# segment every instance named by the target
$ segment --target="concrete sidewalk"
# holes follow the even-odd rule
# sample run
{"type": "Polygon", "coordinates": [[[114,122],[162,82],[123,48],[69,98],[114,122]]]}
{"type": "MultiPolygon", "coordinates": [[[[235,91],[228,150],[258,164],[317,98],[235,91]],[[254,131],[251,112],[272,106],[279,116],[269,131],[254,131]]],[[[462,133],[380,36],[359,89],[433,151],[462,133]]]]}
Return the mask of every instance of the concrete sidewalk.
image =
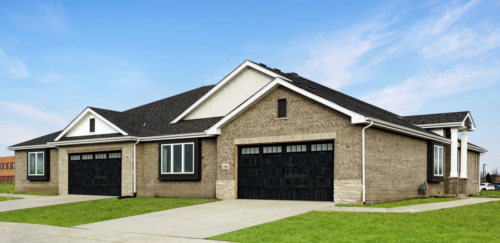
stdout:
{"type": "Polygon", "coordinates": [[[209,243],[220,242],[201,239],[195,239],[171,237],[151,235],[131,233],[113,232],[63,227],[31,224],[15,223],[0,222],[0,243],[35,243],[58,242],[85,243],[112,242],[149,242],[196,243],[209,243]]]}
{"type": "Polygon", "coordinates": [[[240,199],[215,202],[180,208],[157,212],[100,222],[85,225],[75,226],[77,228],[115,232],[131,233],[202,239],[254,226],[305,213],[322,208],[334,205],[333,202],[289,201],[261,200],[242,200],[240,199]]]}
{"type": "Polygon", "coordinates": [[[75,195],[53,196],[37,196],[33,195],[13,194],[5,194],[1,193],[0,196],[17,197],[24,198],[18,200],[0,201],[0,212],[12,211],[15,210],[47,206],[79,202],[95,200],[109,198],[113,198],[108,196],[97,196],[75,195]]]}
{"type": "Polygon", "coordinates": [[[488,202],[499,201],[499,198],[467,198],[465,199],[451,201],[432,203],[390,208],[359,207],[347,207],[331,206],[315,210],[316,211],[322,211],[345,212],[366,212],[389,213],[416,213],[451,208],[488,202]]]}

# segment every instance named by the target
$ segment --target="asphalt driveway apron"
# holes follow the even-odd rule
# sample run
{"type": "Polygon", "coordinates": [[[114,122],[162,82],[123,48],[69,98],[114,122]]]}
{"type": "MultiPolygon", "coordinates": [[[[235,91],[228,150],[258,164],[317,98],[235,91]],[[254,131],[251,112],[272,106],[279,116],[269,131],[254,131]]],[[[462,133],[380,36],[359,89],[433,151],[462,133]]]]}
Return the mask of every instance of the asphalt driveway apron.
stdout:
{"type": "Polygon", "coordinates": [[[151,213],[106,221],[83,225],[73,227],[101,231],[106,231],[155,235],[188,238],[206,238],[258,225],[301,214],[322,208],[334,205],[332,202],[291,201],[259,200],[228,200],[216,202],[151,213]]]}

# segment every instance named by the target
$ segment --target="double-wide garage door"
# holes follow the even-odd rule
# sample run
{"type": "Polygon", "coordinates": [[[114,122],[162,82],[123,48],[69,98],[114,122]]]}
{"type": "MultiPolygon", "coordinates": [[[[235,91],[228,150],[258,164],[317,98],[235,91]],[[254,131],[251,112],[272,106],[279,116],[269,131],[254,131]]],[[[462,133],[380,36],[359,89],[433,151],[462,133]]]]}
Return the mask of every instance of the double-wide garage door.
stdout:
{"type": "Polygon", "coordinates": [[[249,146],[238,147],[238,199],[262,199],[297,200],[333,201],[334,150],[333,141],[320,142],[289,144],[280,144],[249,146]]]}
{"type": "Polygon", "coordinates": [[[121,196],[121,180],[122,160],[121,152],[102,152],[100,153],[72,154],[69,155],[69,194],[94,195],[121,196]]]}

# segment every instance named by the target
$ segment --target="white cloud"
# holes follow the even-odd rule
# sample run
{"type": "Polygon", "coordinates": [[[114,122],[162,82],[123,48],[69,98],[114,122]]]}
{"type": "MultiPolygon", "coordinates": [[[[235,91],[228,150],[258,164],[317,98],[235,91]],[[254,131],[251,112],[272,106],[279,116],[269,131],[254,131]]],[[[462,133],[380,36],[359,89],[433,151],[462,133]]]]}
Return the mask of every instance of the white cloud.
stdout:
{"type": "Polygon", "coordinates": [[[37,3],[39,4],[29,5],[25,6],[23,13],[15,12],[10,12],[7,17],[14,22],[18,26],[34,31],[45,32],[49,32],[64,31],[68,30],[67,15],[62,5],[58,3],[37,3]]]}
{"type": "Polygon", "coordinates": [[[10,110],[11,114],[16,115],[27,117],[41,121],[61,126],[65,126],[68,124],[68,120],[65,117],[55,114],[44,112],[30,105],[24,104],[19,104],[7,101],[0,101],[0,105],[10,110]]]}
{"type": "Polygon", "coordinates": [[[13,122],[5,121],[0,121],[0,125],[3,129],[0,129],[0,144],[2,151],[0,152],[4,152],[4,148],[11,146],[15,144],[30,140],[40,136],[33,128],[34,127],[20,125],[19,123],[12,121],[13,122]]]}
{"type": "Polygon", "coordinates": [[[1,49],[0,50],[0,71],[7,74],[10,77],[20,79],[29,77],[29,73],[26,68],[23,62],[17,58],[10,56],[7,54],[1,49]]]}
{"type": "Polygon", "coordinates": [[[444,9],[444,15],[439,19],[436,22],[432,30],[433,35],[434,34],[439,34],[444,32],[451,28],[454,24],[462,18],[466,12],[473,8],[476,4],[477,4],[482,0],[473,0],[463,5],[456,7],[450,7],[452,8],[445,6],[444,9]]]}
{"type": "Polygon", "coordinates": [[[465,92],[474,89],[479,88],[487,84],[491,81],[500,77],[500,73],[497,67],[489,69],[480,69],[457,67],[457,68],[438,73],[412,77],[399,84],[389,86],[381,91],[363,98],[367,102],[399,114],[406,115],[417,109],[427,102],[434,99],[441,98],[465,92]]]}
{"type": "Polygon", "coordinates": [[[50,73],[46,76],[40,79],[41,82],[49,83],[54,82],[63,78],[63,76],[58,74],[59,73],[53,72],[50,73]]]}

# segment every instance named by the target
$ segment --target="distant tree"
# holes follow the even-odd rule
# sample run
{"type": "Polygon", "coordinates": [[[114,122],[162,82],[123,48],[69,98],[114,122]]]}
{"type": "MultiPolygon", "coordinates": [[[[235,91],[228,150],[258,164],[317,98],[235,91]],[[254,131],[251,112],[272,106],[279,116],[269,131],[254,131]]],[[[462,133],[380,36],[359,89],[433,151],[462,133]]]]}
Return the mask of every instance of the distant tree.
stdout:
{"type": "Polygon", "coordinates": [[[493,183],[494,178],[495,177],[489,174],[491,173],[487,173],[486,177],[486,181],[489,183],[493,183]]]}
{"type": "Polygon", "coordinates": [[[493,171],[492,169],[491,176],[500,176],[500,175],[497,168],[496,167],[493,171]]]}

